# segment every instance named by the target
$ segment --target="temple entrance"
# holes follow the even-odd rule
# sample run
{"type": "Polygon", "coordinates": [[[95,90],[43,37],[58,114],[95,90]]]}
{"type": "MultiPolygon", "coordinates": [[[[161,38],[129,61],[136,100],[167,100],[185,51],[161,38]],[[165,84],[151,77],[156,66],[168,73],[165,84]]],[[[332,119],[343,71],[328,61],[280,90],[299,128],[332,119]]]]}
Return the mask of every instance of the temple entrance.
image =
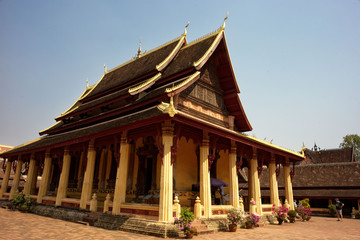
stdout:
{"type": "Polygon", "coordinates": [[[136,192],[136,198],[138,202],[141,201],[146,200],[150,190],[156,190],[156,171],[157,161],[158,149],[156,145],[155,146],[155,141],[153,137],[149,136],[144,140],[144,146],[137,149],[137,153],[139,160],[138,173],[137,177],[136,192]]]}

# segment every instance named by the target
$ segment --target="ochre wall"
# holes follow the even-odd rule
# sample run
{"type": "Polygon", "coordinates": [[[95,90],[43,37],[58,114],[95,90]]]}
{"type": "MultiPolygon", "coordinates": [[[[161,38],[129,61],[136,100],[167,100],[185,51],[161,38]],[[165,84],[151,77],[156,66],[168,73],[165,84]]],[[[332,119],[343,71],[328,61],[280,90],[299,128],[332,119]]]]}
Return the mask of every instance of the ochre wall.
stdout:
{"type": "Polygon", "coordinates": [[[178,147],[174,169],[174,175],[176,183],[176,191],[192,191],[192,184],[196,184],[197,180],[198,166],[196,152],[196,146],[191,138],[188,142],[185,137],[181,137],[178,147]]]}
{"type": "MultiPolygon", "coordinates": [[[[219,153],[220,157],[217,161],[216,172],[217,170],[217,179],[221,180],[229,185],[230,185],[230,179],[229,174],[230,176],[229,167],[229,151],[227,150],[219,150],[221,151],[219,153]]],[[[229,193],[229,187],[224,187],[224,192],[225,194],[229,193]]]]}

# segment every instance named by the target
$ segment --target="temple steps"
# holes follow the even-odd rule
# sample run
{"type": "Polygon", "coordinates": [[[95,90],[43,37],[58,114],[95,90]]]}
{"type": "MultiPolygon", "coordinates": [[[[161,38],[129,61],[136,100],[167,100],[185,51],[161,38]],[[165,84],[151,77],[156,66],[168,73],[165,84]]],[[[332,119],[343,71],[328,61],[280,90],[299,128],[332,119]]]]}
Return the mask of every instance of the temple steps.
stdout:
{"type": "Polygon", "coordinates": [[[207,225],[205,223],[198,219],[195,219],[192,223],[191,225],[195,232],[195,235],[201,235],[214,233],[216,231],[213,229],[209,229],[207,225]]]}

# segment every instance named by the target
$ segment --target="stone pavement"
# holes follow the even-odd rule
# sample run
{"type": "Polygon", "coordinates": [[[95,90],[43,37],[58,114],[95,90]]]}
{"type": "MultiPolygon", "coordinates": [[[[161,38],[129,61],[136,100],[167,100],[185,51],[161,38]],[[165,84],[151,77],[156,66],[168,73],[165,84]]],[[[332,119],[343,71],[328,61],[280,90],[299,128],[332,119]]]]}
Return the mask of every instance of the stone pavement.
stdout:
{"type": "MultiPolygon", "coordinates": [[[[0,240],[7,240],[34,239],[58,240],[83,239],[106,240],[119,239],[123,240],[142,239],[162,239],[160,238],[120,231],[113,231],[55,219],[40,216],[33,214],[11,211],[0,208],[0,240]]],[[[282,225],[268,225],[250,230],[244,229],[238,229],[236,233],[224,232],[220,232],[213,234],[199,236],[195,236],[193,240],[222,239],[309,239],[313,240],[324,239],[360,239],[360,219],[346,219],[342,222],[337,222],[335,218],[313,217],[309,222],[296,222],[295,224],[285,223],[282,225]]]]}

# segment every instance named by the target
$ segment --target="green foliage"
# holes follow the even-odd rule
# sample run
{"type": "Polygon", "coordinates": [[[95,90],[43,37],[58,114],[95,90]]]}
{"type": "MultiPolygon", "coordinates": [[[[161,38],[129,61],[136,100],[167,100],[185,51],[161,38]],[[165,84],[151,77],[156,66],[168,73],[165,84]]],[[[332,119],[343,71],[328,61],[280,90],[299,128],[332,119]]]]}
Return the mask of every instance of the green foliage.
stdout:
{"type": "Polygon", "coordinates": [[[336,208],[335,204],[331,204],[328,206],[329,210],[329,214],[331,215],[335,215],[336,213],[336,208]]]}
{"type": "Polygon", "coordinates": [[[24,193],[17,193],[19,194],[14,194],[14,198],[11,201],[11,205],[15,208],[19,209],[21,211],[30,211],[31,207],[33,203],[30,197],[30,195],[26,196],[25,195],[24,193]]]}
{"type": "Polygon", "coordinates": [[[341,148],[346,148],[353,147],[354,149],[355,160],[360,161],[360,136],[356,134],[349,134],[344,137],[343,138],[343,142],[338,146],[341,148]]]}
{"type": "Polygon", "coordinates": [[[240,211],[234,208],[233,208],[229,210],[228,209],[227,215],[227,219],[228,217],[229,224],[236,225],[237,225],[242,218],[240,211]]]}
{"type": "Polygon", "coordinates": [[[304,207],[305,208],[310,208],[309,199],[310,198],[306,198],[302,200],[299,202],[299,205],[304,207]]]}
{"type": "Polygon", "coordinates": [[[294,210],[289,210],[288,215],[290,218],[295,218],[297,214],[298,213],[294,210]]]}
{"type": "Polygon", "coordinates": [[[185,207],[181,209],[181,211],[179,219],[175,218],[174,219],[174,224],[178,226],[184,233],[186,235],[187,235],[191,232],[192,232],[191,222],[195,219],[194,214],[189,210],[190,209],[185,207]]]}

